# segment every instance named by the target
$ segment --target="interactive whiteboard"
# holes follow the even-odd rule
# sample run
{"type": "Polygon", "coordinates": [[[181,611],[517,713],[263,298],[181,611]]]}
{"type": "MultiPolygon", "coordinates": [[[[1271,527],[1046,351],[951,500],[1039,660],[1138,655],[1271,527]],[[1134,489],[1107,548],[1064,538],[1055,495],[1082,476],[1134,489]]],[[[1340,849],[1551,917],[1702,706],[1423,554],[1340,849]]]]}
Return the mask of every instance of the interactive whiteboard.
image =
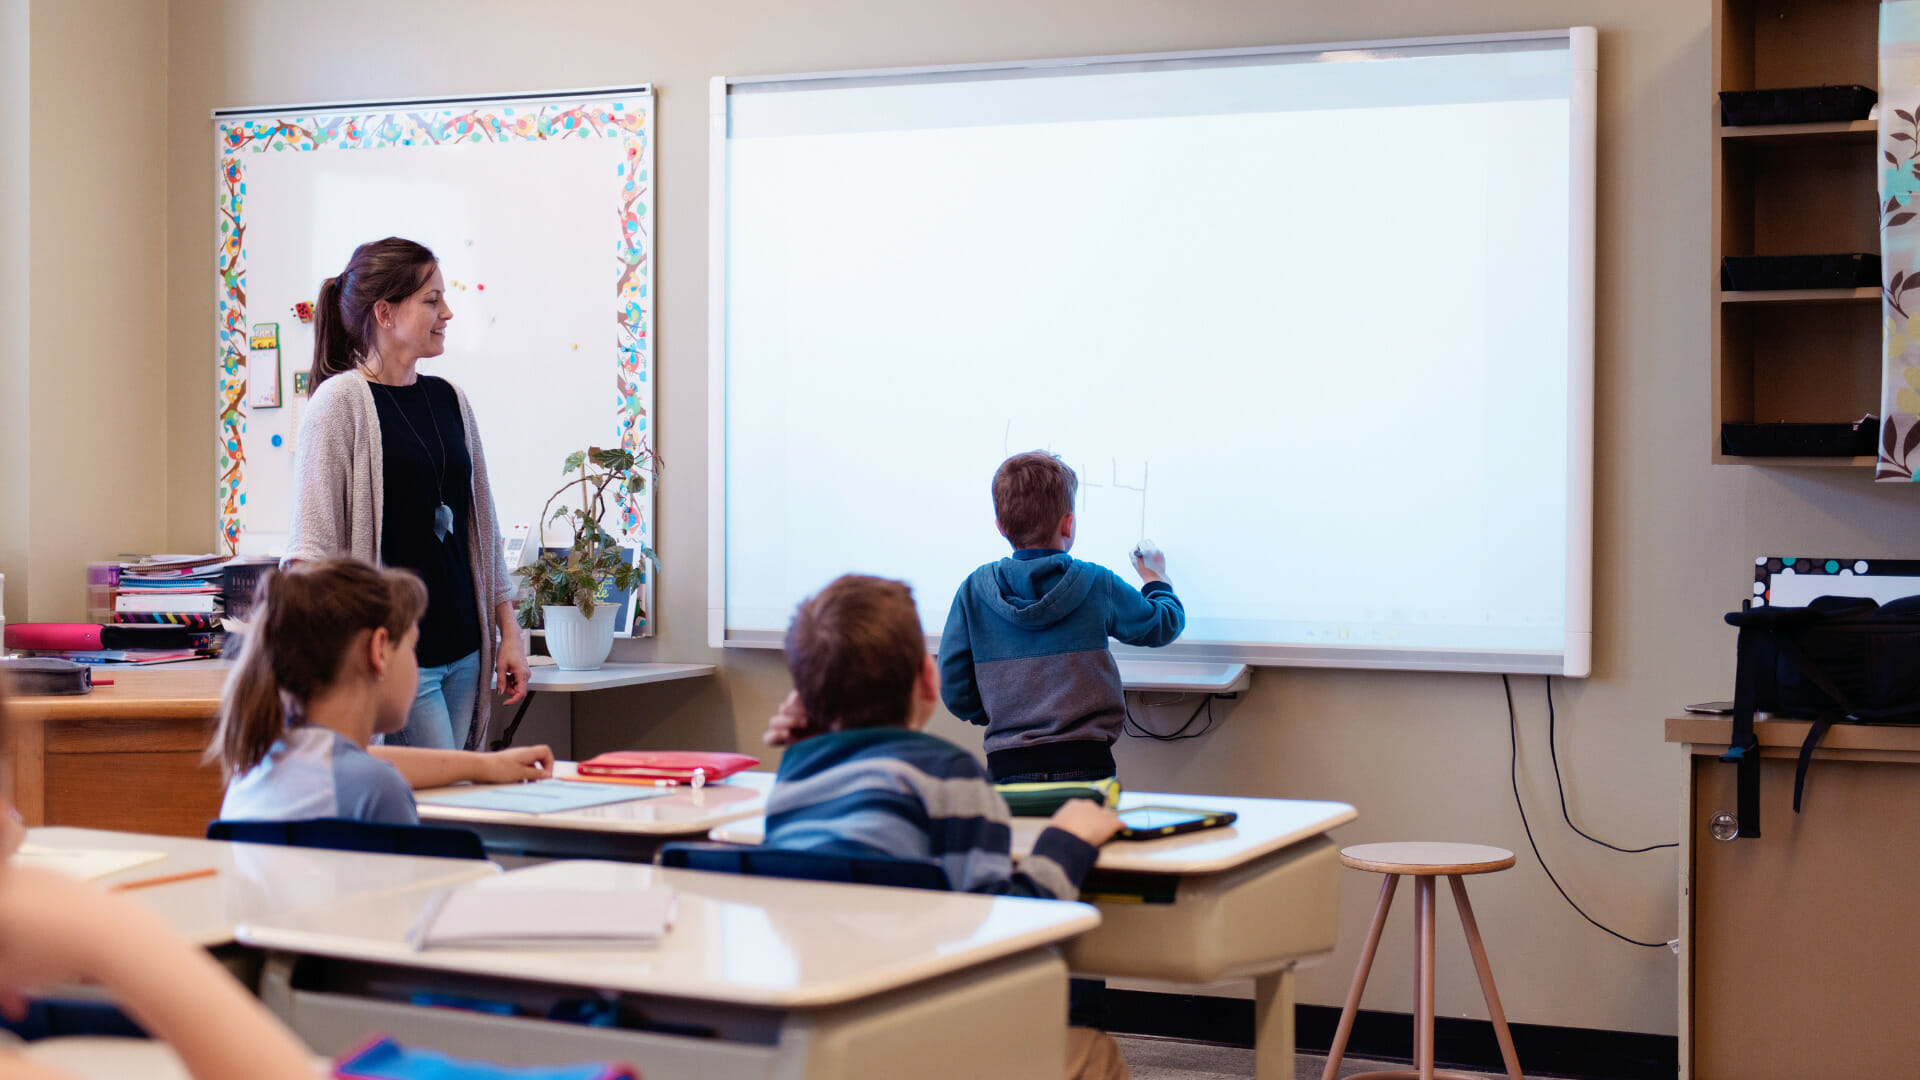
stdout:
{"type": "Polygon", "coordinates": [[[710,635],[715,644],[774,646],[798,601],[844,571],[876,573],[911,582],[929,635],[939,634],[955,590],[974,567],[1009,552],[994,526],[989,478],[1008,453],[1047,447],[1079,472],[1077,555],[1131,576],[1126,553],[1143,537],[1160,545],[1189,620],[1181,641],[1158,655],[1286,664],[1587,674],[1589,659],[1595,37],[1575,31],[713,81],[712,93],[710,635]]]}

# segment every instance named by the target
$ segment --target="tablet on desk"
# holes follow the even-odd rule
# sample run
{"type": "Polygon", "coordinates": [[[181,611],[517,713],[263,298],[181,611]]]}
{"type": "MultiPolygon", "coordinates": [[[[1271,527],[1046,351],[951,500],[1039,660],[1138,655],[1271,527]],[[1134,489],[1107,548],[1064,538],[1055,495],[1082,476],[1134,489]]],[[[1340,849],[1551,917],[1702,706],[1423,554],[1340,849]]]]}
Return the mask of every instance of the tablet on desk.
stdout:
{"type": "Polygon", "coordinates": [[[1238,818],[1234,812],[1212,811],[1161,806],[1144,806],[1122,811],[1118,814],[1122,826],[1117,835],[1122,840],[1146,840],[1230,824],[1238,818]]]}

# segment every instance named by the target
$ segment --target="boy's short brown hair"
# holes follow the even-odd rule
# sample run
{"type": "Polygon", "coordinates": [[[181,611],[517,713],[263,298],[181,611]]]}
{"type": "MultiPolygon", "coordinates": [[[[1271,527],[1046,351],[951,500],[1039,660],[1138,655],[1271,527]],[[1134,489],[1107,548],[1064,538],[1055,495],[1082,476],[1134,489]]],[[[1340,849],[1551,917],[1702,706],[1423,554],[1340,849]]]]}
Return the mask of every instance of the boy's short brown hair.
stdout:
{"type": "Polygon", "coordinates": [[[992,491],[997,524],[1015,549],[1051,547],[1061,518],[1073,512],[1077,493],[1077,475],[1057,456],[1042,449],[1013,455],[1000,465],[993,479],[992,491]]]}
{"type": "Polygon", "coordinates": [[[927,658],[926,642],[909,586],[902,582],[850,573],[837,579],[801,604],[785,634],[784,653],[798,696],[814,732],[904,725],[908,719],[911,694],[927,658]]]}

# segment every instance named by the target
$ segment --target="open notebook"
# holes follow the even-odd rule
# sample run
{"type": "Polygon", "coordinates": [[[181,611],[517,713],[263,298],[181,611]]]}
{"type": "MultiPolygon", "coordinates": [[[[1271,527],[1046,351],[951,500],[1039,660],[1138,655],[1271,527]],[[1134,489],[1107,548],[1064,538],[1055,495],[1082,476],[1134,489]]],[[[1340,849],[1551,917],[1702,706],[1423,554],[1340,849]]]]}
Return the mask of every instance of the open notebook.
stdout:
{"type": "Polygon", "coordinates": [[[50,847],[31,843],[21,845],[12,858],[13,864],[54,871],[81,881],[93,880],[166,859],[165,852],[50,847]]]}
{"type": "Polygon", "coordinates": [[[436,893],[408,935],[415,949],[448,948],[553,948],[657,944],[671,927],[676,913],[677,895],[669,885],[657,884],[642,889],[617,891],[569,888],[475,888],[455,886],[436,893]]]}

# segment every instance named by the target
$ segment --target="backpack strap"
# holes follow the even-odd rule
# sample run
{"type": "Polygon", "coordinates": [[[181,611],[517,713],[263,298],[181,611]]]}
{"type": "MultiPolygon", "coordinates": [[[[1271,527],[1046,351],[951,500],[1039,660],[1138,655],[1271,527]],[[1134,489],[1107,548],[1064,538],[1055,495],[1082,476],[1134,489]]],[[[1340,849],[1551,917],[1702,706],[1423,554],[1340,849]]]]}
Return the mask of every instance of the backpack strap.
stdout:
{"type": "Polygon", "coordinates": [[[1775,635],[1775,642],[1781,653],[1794,662],[1802,675],[1824,693],[1834,704],[1834,708],[1823,710],[1813,723],[1800,749],[1796,765],[1793,809],[1796,814],[1800,812],[1805,779],[1813,751],[1833,724],[1846,716],[1859,714],[1842,690],[1816,665],[1812,663],[1796,641],[1786,634],[1775,635]]]}
{"type": "Polygon", "coordinates": [[[1796,766],[1793,803],[1793,809],[1796,814],[1800,812],[1804,784],[1813,751],[1835,721],[1835,714],[1831,712],[1823,712],[1813,723],[1800,748],[1796,766]]]}
{"type": "Polygon", "coordinates": [[[1762,626],[1742,626],[1738,633],[1734,719],[1730,747],[1721,757],[1722,761],[1737,764],[1737,836],[1743,838],[1760,838],[1759,785],[1760,748],[1753,727],[1762,637],[1769,634],[1762,626]]]}

